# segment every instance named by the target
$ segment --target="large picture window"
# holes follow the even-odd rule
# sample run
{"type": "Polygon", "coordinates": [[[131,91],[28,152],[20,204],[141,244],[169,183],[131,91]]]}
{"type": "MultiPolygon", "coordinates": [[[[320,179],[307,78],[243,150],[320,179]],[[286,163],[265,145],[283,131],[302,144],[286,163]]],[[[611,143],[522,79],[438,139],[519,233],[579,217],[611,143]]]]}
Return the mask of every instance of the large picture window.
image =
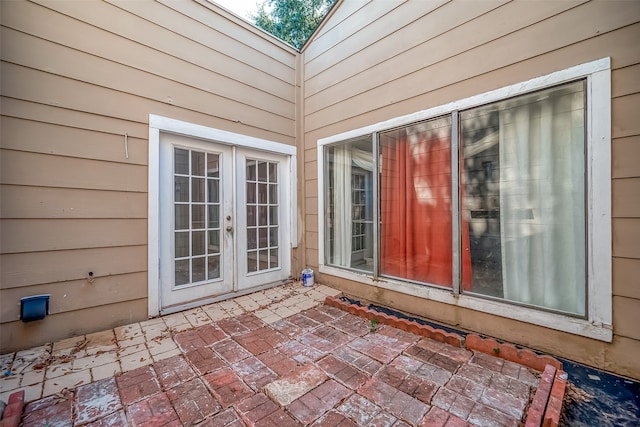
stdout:
{"type": "Polygon", "coordinates": [[[610,324],[611,257],[610,246],[610,170],[606,159],[610,159],[610,88],[608,59],[584,65],[586,69],[604,70],[602,74],[582,72],[582,66],[492,93],[365,128],[361,137],[355,131],[321,141],[319,157],[323,161],[324,178],[321,183],[324,218],[321,266],[336,267],[345,271],[324,270],[344,277],[486,311],[504,307],[504,315],[573,331],[589,336],[610,337],[610,331],[593,332],[610,324]],[[605,154],[604,164],[594,159],[605,154]]]}
{"type": "Polygon", "coordinates": [[[462,254],[470,253],[473,276],[471,291],[504,299],[585,316],[586,267],[585,186],[585,146],[584,81],[569,84],[461,112],[460,119],[464,192],[462,217],[468,221],[469,239],[462,239],[462,254]]]}

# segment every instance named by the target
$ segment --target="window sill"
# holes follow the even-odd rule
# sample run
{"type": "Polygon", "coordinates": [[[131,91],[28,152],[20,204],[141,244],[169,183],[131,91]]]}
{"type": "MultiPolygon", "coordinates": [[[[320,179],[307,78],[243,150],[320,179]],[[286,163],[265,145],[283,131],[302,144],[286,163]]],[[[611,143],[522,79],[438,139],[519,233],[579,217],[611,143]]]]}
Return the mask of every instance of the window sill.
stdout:
{"type": "Polygon", "coordinates": [[[510,304],[464,295],[455,296],[451,291],[384,278],[375,280],[369,275],[328,266],[319,266],[319,272],[376,287],[402,293],[407,295],[473,310],[531,324],[607,342],[612,342],[613,334],[611,325],[593,323],[586,319],[581,319],[510,304]]]}

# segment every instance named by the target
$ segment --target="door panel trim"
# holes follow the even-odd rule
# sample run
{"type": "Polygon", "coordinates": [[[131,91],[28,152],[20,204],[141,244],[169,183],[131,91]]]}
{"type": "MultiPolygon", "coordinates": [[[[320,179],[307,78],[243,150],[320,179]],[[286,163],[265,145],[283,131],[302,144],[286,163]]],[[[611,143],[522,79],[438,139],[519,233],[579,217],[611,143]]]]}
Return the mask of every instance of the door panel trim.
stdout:
{"type": "MultiPolygon", "coordinates": [[[[161,116],[149,114],[148,201],[148,314],[150,318],[160,315],[160,250],[159,246],[160,228],[159,216],[160,208],[160,132],[171,133],[237,147],[289,156],[290,178],[290,201],[289,224],[291,232],[291,246],[296,248],[298,243],[297,204],[297,147],[276,142],[208,127],[161,116]]],[[[238,281],[234,279],[234,289],[237,290],[238,281]]],[[[279,284],[279,282],[265,285],[267,287],[279,284]]],[[[204,299],[197,303],[202,304],[204,299]]]]}

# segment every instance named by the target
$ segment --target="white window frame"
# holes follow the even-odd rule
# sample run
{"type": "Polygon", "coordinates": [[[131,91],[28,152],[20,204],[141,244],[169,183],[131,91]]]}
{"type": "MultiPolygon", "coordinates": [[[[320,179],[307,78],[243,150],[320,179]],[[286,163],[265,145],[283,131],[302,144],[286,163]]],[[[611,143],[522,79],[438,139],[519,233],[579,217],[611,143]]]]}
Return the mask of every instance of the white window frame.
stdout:
{"type": "Polygon", "coordinates": [[[148,317],[154,317],[160,314],[159,284],[160,254],[159,241],[160,175],[160,132],[171,133],[211,141],[220,144],[285,155],[289,157],[290,189],[290,211],[291,247],[296,248],[298,244],[297,187],[297,148],[290,145],[195,124],[157,115],[149,114],[148,177],[148,317]]]}
{"type": "MultiPolygon", "coordinates": [[[[421,298],[470,309],[603,341],[611,342],[613,337],[612,322],[612,242],[611,219],[611,60],[607,57],[579,65],[471,97],[318,140],[317,154],[318,162],[318,188],[319,272],[421,298]],[[325,264],[324,165],[324,150],[325,146],[389,129],[502,100],[530,92],[547,88],[582,78],[586,79],[586,141],[587,157],[585,166],[587,175],[587,265],[587,318],[578,318],[501,301],[490,300],[467,294],[454,294],[453,290],[420,285],[382,277],[373,278],[370,274],[343,269],[325,264]]],[[[452,183],[457,183],[457,176],[452,183]]]]}

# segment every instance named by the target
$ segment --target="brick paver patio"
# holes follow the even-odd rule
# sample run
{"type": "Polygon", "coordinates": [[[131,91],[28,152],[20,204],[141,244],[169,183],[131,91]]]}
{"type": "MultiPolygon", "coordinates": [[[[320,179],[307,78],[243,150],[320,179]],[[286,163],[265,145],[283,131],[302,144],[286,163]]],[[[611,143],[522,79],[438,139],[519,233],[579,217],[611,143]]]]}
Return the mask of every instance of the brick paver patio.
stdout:
{"type": "Polygon", "coordinates": [[[325,297],[339,294],[337,290],[321,285],[305,288],[295,283],[205,307],[68,340],[18,353],[1,356],[2,371],[15,373],[0,380],[0,397],[5,401],[14,390],[25,390],[28,402],[22,420],[23,426],[172,426],[191,425],[214,426],[465,426],[518,426],[538,384],[538,375],[523,366],[482,353],[448,345],[385,325],[373,325],[365,319],[321,303],[325,297]]]}

